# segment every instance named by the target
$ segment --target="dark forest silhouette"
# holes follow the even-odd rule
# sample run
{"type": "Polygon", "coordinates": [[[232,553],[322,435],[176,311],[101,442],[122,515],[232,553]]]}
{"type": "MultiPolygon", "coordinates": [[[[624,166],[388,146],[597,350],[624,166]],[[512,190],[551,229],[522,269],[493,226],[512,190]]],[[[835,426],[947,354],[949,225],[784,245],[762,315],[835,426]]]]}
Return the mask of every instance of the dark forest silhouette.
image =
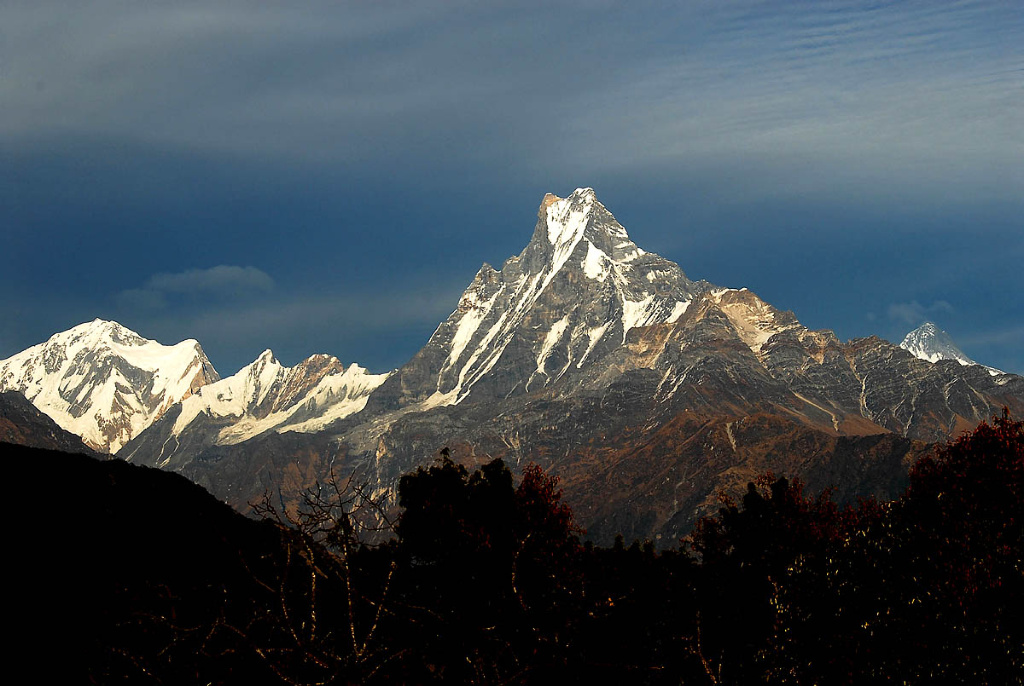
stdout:
{"type": "Polygon", "coordinates": [[[719,513],[703,520],[677,547],[659,552],[649,541],[599,548],[583,542],[554,479],[530,465],[518,481],[500,460],[471,471],[444,456],[401,479],[400,514],[394,523],[367,490],[332,480],[309,493],[297,511],[279,511],[268,498],[260,507],[263,521],[244,519],[182,477],[126,464],[8,445],[2,448],[14,484],[37,484],[13,510],[26,515],[15,547],[24,585],[38,601],[25,618],[46,653],[63,659],[37,664],[33,674],[62,676],[65,683],[518,683],[779,684],[928,683],[1023,683],[1024,673],[1024,425],[1004,413],[915,464],[906,493],[896,501],[840,506],[828,494],[806,495],[800,483],[767,474],[751,485],[738,503],[724,499],[719,513]],[[370,545],[379,527],[392,527],[392,539],[370,545]]]}

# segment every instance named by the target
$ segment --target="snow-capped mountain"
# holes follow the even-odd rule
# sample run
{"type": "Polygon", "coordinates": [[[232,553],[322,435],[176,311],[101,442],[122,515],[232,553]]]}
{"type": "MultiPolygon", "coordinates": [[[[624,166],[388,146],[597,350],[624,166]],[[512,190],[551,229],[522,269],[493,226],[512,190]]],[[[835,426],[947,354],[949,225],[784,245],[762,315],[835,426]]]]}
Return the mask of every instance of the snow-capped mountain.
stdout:
{"type": "Polygon", "coordinates": [[[930,322],[926,322],[907,334],[899,346],[910,352],[916,357],[933,363],[942,360],[954,360],[965,366],[981,365],[993,375],[999,375],[1005,373],[996,369],[979,363],[970,358],[958,347],[947,333],[930,322]]]}
{"type": "Polygon", "coordinates": [[[268,431],[310,433],[323,430],[332,423],[362,410],[371,392],[383,383],[390,374],[371,374],[355,363],[346,367],[335,357],[319,354],[310,357],[293,367],[283,366],[267,349],[256,360],[233,375],[199,389],[137,439],[126,446],[119,456],[132,461],[160,466],[173,466],[172,459],[174,455],[213,445],[234,445],[268,431]]]}
{"type": "Polygon", "coordinates": [[[878,337],[842,342],[831,331],[810,331],[790,312],[777,309],[746,289],[722,288],[688,278],[677,264],[638,248],[590,189],[579,189],[565,199],[545,195],[529,245],[497,270],[484,264],[462,296],[457,307],[418,354],[371,395],[366,407],[336,433],[336,444],[383,490],[394,487],[401,474],[426,462],[443,445],[467,459],[502,456],[515,465],[534,461],[562,476],[567,496],[578,507],[586,527],[609,536],[631,526],[633,535],[680,534],[697,515],[717,506],[714,494],[722,489],[741,490],[747,481],[766,469],[784,470],[821,487],[835,485],[846,495],[885,494],[895,488],[920,441],[945,441],[1008,405],[1015,411],[1024,409],[1024,378],[1009,375],[1003,384],[980,369],[928,364],[878,337]]]}
{"type": "Polygon", "coordinates": [[[72,328],[0,362],[0,391],[19,391],[61,427],[79,436],[90,446],[100,451],[114,453],[167,411],[172,406],[219,377],[198,343],[190,339],[169,347],[149,340],[115,322],[98,319],[72,328]]]}
{"type": "Polygon", "coordinates": [[[499,271],[485,263],[462,296],[456,310],[439,326],[423,349],[376,393],[370,405],[387,410],[414,404],[422,408],[501,398],[535,391],[583,368],[586,364],[621,345],[628,331],[636,327],[675,321],[685,312],[696,292],[710,288],[708,284],[691,282],[676,264],[638,248],[590,188],[580,188],[564,199],[548,194],[543,199],[531,241],[518,256],[507,259],[499,271]]]}
{"type": "Polygon", "coordinates": [[[395,373],[374,375],[321,354],[288,369],[267,352],[232,377],[205,386],[173,407],[120,451],[125,460],[177,470],[243,510],[268,489],[279,489],[284,501],[338,469],[367,483],[378,495],[393,492],[402,475],[430,461],[443,446],[456,458],[473,463],[499,457],[518,467],[532,461],[561,477],[566,498],[595,539],[609,542],[615,534],[675,540],[701,515],[715,510],[719,491],[740,495],[747,482],[767,470],[803,478],[810,488],[837,487],[837,497],[888,496],[901,490],[907,467],[931,442],[947,440],[1007,407],[1016,414],[1024,413],[1024,376],[992,376],[982,367],[932,363],[877,337],[841,342],[832,331],[806,329],[793,313],[775,308],[747,289],[722,288],[688,278],[677,264],[639,248],[589,188],[563,198],[544,196],[529,244],[497,270],[485,264],[423,348],[395,373]]]}

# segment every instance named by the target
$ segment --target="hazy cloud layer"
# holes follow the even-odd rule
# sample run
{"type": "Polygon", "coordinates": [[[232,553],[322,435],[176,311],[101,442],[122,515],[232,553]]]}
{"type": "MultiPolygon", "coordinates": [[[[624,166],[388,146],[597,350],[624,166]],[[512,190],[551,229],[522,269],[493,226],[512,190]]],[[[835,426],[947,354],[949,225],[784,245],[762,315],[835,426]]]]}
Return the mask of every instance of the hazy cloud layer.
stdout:
{"type": "Polygon", "coordinates": [[[889,319],[914,327],[937,315],[954,313],[954,307],[947,302],[940,300],[925,306],[916,301],[904,303],[894,303],[890,305],[887,312],[889,319]]]}
{"type": "Polygon", "coordinates": [[[58,330],[103,314],[138,317],[144,335],[174,339],[218,335],[230,364],[248,362],[247,339],[260,349],[332,352],[363,336],[352,357],[400,365],[425,341],[429,307],[402,309],[400,292],[458,290],[483,260],[498,263],[525,245],[542,194],[591,185],[642,246],[679,262],[689,275],[729,286],[747,286],[811,326],[833,328],[842,337],[877,334],[896,340],[926,317],[961,341],[972,337],[985,347],[967,354],[995,366],[1024,372],[1024,340],[1015,340],[1024,306],[1005,295],[1024,291],[1024,15],[1017,3],[694,0],[690,2],[346,2],[266,3],[250,1],[147,3],[42,1],[0,6],[0,196],[9,266],[0,276],[10,320],[0,325],[0,356],[10,355],[58,330]],[[413,316],[404,335],[358,303],[393,317],[413,316]],[[260,296],[269,314],[257,317],[252,297],[260,296]],[[196,261],[221,267],[180,272],[196,261]]]}
{"type": "Polygon", "coordinates": [[[206,269],[192,269],[173,274],[157,274],[150,278],[146,285],[147,289],[170,293],[200,293],[238,295],[270,292],[274,287],[274,283],[270,276],[261,270],[251,266],[243,267],[227,265],[221,265],[206,269]]]}
{"type": "MultiPolygon", "coordinates": [[[[656,164],[779,157],[807,164],[828,163],[844,182],[930,186],[936,175],[983,187],[970,171],[984,167],[990,193],[1023,182],[1019,161],[1024,145],[1024,61],[1019,43],[1024,14],[1010,4],[977,2],[900,4],[707,2],[679,3],[554,3],[541,9],[533,3],[305,3],[300,6],[248,3],[45,3],[10,6],[2,12],[9,31],[4,46],[5,79],[0,84],[5,111],[0,134],[25,137],[71,132],[105,134],[197,149],[390,165],[398,158],[428,164],[435,154],[470,164],[510,163],[525,173],[555,166],[567,171],[628,168],[656,164]],[[956,170],[935,165],[956,161],[956,170]]],[[[819,188],[824,180],[811,174],[805,190],[819,188]]]]}
{"type": "Polygon", "coordinates": [[[416,292],[385,292],[356,294],[328,293],[281,296],[244,304],[214,304],[201,308],[180,308],[159,318],[136,317],[135,322],[153,335],[174,339],[173,331],[190,331],[201,343],[221,374],[230,374],[251,361],[264,349],[271,347],[283,363],[293,365],[312,354],[325,353],[337,356],[347,363],[355,362],[380,372],[405,361],[405,349],[422,345],[439,322],[449,315],[457,303],[462,287],[455,288],[423,288],[416,292]]]}
{"type": "Polygon", "coordinates": [[[274,288],[273,279],[263,271],[251,266],[220,265],[207,269],[192,269],[177,273],[159,273],[150,277],[142,288],[124,290],[117,295],[118,304],[127,307],[158,308],[166,306],[168,297],[172,295],[184,296],[189,299],[199,298],[216,300],[244,298],[271,292],[274,288]]]}

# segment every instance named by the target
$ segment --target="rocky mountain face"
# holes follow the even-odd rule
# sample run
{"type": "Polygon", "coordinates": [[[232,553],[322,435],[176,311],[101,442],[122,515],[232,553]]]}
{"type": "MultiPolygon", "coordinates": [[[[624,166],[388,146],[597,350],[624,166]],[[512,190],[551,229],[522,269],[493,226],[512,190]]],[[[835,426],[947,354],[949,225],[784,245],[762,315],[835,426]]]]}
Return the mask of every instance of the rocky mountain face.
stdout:
{"type": "Polygon", "coordinates": [[[321,354],[312,356],[293,367],[285,367],[277,361],[270,350],[266,350],[253,362],[234,375],[203,387],[169,411],[151,427],[125,446],[118,456],[136,463],[175,469],[206,448],[217,445],[233,445],[253,438],[265,432],[281,433],[286,432],[313,433],[324,431],[334,422],[362,410],[370,394],[388,378],[389,374],[371,374],[354,363],[346,368],[337,358],[321,354]]]}
{"type": "MultiPolygon", "coordinates": [[[[910,352],[917,358],[931,362],[937,362],[941,360],[954,360],[965,366],[980,365],[965,354],[954,342],[948,334],[931,322],[926,322],[916,329],[907,334],[899,346],[910,352]]],[[[1000,370],[987,366],[981,365],[993,375],[1004,374],[1000,370]]]]}
{"type": "Polygon", "coordinates": [[[217,373],[196,341],[187,340],[170,347],[144,338],[117,323],[98,319],[53,336],[47,341],[0,361],[0,391],[18,391],[64,429],[79,436],[91,447],[102,452],[116,453],[123,445],[171,408],[203,386],[219,379],[217,373]]]}
{"type": "Polygon", "coordinates": [[[1008,406],[1016,415],[1024,411],[1024,378],[1008,375],[993,377],[979,367],[964,367],[955,362],[927,363],[878,337],[842,343],[829,331],[807,331],[791,314],[776,310],[749,292],[712,289],[698,295],[675,322],[632,329],[621,344],[572,379],[564,378],[542,391],[489,403],[473,403],[371,420],[340,437],[350,455],[368,455],[363,468],[374,483],[390,484],[445,444],[463,461],[501,457],[518,466],[533,460],[561,478],[567,498],[594,539],[608,543],[616,533],[670,543],[689,530],[696,518],[716,510],[718,492],[741,493],[746,483],[766,471],[800,477],[813,489],[835,487],[840,500],[872,495],[886,499],[901,492],[908,467],[934,442],[947,440],[1008,406]]]}
{"type": "Polygon", "coordinates": [[[566,198],[544,197],[530,244],[498,270],[484,264],[448,318],[413,359],[369,392],[364,408],[307,435],[268,430],[240,441],[234,418],[196,440],[168,428],[184,421],[170,413],[131,445],[131,460],[175,468],[243,509],[270,484],[293,492],[333,469],[352,474],[384,494],[393,489],[401,475],[433,459],[442,446],[468,464],[501,457],[516,467],[533,461],[561,478],[566,497],[593,538],[607,542],[617,533],[669,542],[687,531],[697,517],[715,510],[719,491],[741,492],[747,481],[768,470],[803,478],[811,488],[836,487],[840,498],[895,495],[903,486],[907,468],[931,442],[946,440],[1006,407],[1024,413],[1024,379],[950,361],[929,363],[878,337],[842,342],[830,331],[808,331],[792,313],[778,310],[746,289],[728,289],[690,280],[676,264],[638,248],[590,189],[581,189],[566,198]]]}
{"type": "Polygon", "coordinates": [[[694,294],[710,286],[690,281],[676,264],[638,248],[608,210],[598,200],[588,187],[562,199],[548,193],[542,201],[532,239],[520,255],[508,259],[499,271],[484,263],[461,298],[456,310],[440,325],[423,349],[376,392],[368,404],[369,413],[414,406],[421,410],[443,405],[496,400],[541,390],[564,377],[573,377],[586,365],[620,346],[629,330],[636,327],[676,321],[686,310],[694,294]]]}
{"type": "Polygon", "coordinates": [[[672,544],[699,516],[715,511],[719,492],[740,494],[748,481],[767,471],[802,478],[813,490],[834,486],[840,499],[895,496],[904,486],[907,468],[933,442],[947,440],[1007,407],[1018,416],[1024,413],[1024,378],[950,360],[928,361],[877,337],[842,342],[830,331],[809,331],[792,313],[776,309],[751,292],[690,280],[676,264],[640,249],[590,189],[579,189],[567,198],[544,197],[530,243],[497,270],[485,264],[429,341],[408,363],[392,374],[376,375],[317,355],[291,369],[281,366],[268,351],[233,377],[201,387],[132,440],[119,454],[130,461],[177,470],[242,510],[268,490],[279,491],[286,505],[303,489],[333,472],[363,481],[380,494],[393,493],[402,474],[433,460],[442,446],[469,465],[500,457],[516,469],[532,461],[561,478],[566,498],[592,539],[608,544],[616,533],[672,544]]]}

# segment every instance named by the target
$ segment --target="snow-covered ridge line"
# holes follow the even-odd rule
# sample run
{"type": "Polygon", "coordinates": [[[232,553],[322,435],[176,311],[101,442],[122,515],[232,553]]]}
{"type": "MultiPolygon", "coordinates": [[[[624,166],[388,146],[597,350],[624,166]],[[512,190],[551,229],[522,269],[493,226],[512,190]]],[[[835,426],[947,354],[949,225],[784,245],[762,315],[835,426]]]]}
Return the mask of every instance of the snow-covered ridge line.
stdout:
{"type": "Polygon", "coordinates": [[[332,422],[362,410],[370,393],[384,382],[391,373],[371,374],[355,363],[346,367],[335,357],[317,353],[293,367],[284,366],[267,349],[252,363],[242,368],[236,374],[204,387],[184,401],[171,431],[172,435],[179,436],[200,417],[218,420],[231,420],[220,430],[216,443],[232,445],[270,430],[309,432],[321,430],[332,422]]]}
{"type": "MultiPolygon", "coordinates": [[[[456,310],[437,328],[427,348],[445,350],[444,361],[436,371],[436,386],[425,400],[423,408],[460,403],[499,366],[510,345],[520,357],[526,347],[534,360],[534,371],[520,382],[518,393],[548,385],[574,369],[581,369],[598,347],[605,351],[621,344],[630,328],[677,321],[691,303],[691,284],[677,265],[640,249],[630,239],[626,231],[597,199],[592,188],[579,188],[565,199],[546,193],[540,207],[533,238],[520,255],[507,259],[499,271],[484,265],[463,295],[456,310]]],[[[503,395],[518,390],[513,388],[500,391],[503,395]]]]}
{"type": "Polygon", "coordinates": [[[189,339],[169,347],[147,339],[116,322],[97,319],[51,336],[46,342],[31,347],[5,360],[0,360],[0,390],[19,391],[61,427],[82,437],[90,446],[114,454],[127,442],[159,418],[173,405],[219,377],[197,341],[189,339]]]}
{"type": "Polygon", "coordinates": [[[177,437],[201,416],[220,421],[218,443],[236,443],[269,430],[313,432],[363,409],[370,395],[390,374],[371,374],[355,363],[346,367],[331,355],[313,355],[294,367],[284,367],[268,349],[233,376],[221,380],[196,341],[190,339],[169,347],[147,339],[117,323],[98,319],[54,335],[48,340],[0,362],[0,390],[19,391],[63,428],[82,437],[91,447],[114,454],[162,417],[172,406],[181,405],[170,432],[177,437]]]}

